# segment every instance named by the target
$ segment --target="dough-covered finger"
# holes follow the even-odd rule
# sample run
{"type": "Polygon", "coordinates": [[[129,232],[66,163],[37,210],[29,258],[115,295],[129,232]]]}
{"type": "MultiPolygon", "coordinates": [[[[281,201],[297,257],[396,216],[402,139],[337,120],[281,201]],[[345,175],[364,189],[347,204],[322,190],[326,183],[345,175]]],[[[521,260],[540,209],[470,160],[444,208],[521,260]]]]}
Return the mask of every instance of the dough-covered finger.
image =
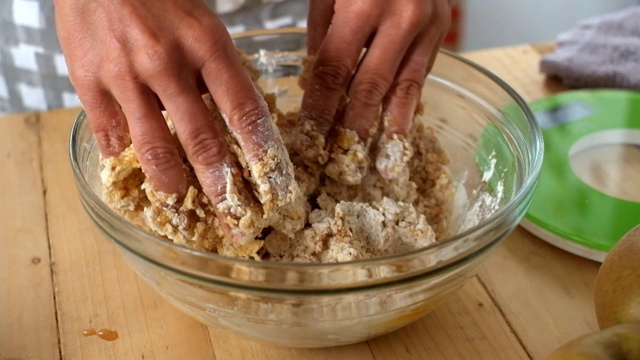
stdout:
{"type": "Polygon", "coordinates": [[[181,144],[203,190],[212,203],[224,232],[240,242],[253,240],[257,235],[256,221],[260,221],[262,214],[250,192],[245,186],[237,160],[229,150],[224,134],[223,123],[217,112],[207,107],[200,93],[194,77],[183,71],[176,74],[170,73],[158,74],[150,83],[166,108],[181,144]]]}
{"type": "Polygon", "coordinates": [[[330,160],[326,169],[326,174],[343,183],[351,185],[360,184],[369,167],[369,144],[379,128],[382,103],[390,88],[404,54],[425,25],[426,21],[420,12],[406,14],[402,13],[390,18],[377,29],[375,36],[359,65],[348,90],[349,101],[344,112],[340,127],[332,133],[337,134],[336,139],[331,141],[330,160]]]}
{"type": "Polygon", "coordinates": [[[130,134],[133,145],[141,166],[153,187],[162,193],[184,195],[187,189],[187,184],[182,162],[173,137],[169,131],[154,94],[145,86],[139,83],[129,82],[125,80],[116,86],[112,86],[115,98],[118,100],[127,119],[130,134]]]}
{"type": "Polygon", "coordinates": [[[348,95],[349,100],[340,123],[333,129],[329,146],[329,159],[325,171],[328,176],[342,183],[349,185],[360,184],[369,167],[369,148],[371,140],[379,128],[381,105],[390,87],[401,59],[397,54],[406,52],[414,33],[401,34],[387,29],[380,29],[366,53],[359,66],[349,88],[348,95]]]}
{"type": "Polygon", "coordinates": [[[396,78],[389,92],[383,113],[383,130],[379,140],[376,167],[379,173],[386,179],[393,179],[398,177],[406,166],[412,154],[411,148],[407,138],[421,98],[422,89],[427,75],[438,51],[438,46],[441,39],[440,33],[436,33],[417,41],[408,51],[401,65],[396,78]]]}
{"type": "Polygon", "coordinates": [[[119,155],[130,143],[130,139],[126,119],[120,107],[110,94],[105,89],[98,89],[94,91],[86,91],[82,92],[83,96],[81,100],[99,149],[101,155],[105,158],[113,157],[119,155]]]}
{"type": "Polygon", "coordinates": [[[384,110],[387,114],[387,121],[384,125],[384,133],[389,137],[395,134],[405,136],[409,131],[421,96],[421,92],[427,75],[431,70],[446,30],[450,22],[450,7],[447,1],[433,1],[432,15],[425,29],[416,37],[404,56],[386,100],[384,110]]]}
{"type": "Polygon", "coordinates": [[[334,124],[337,109],[346,98],[346,90],[368,38],[375,29],[376,17],[356,17],[349,12],[336,10],[331,25],[316,54],[309,78],[306,83],[301,109],[301,134],[300,150],[309,161],[326,163],[327,159],[325,146],[326,142],[325,138],[334,124]]]}
{"type": "Polygon", "coordinates": [[[220,38],[213,44],[216,48],[209,53],[214,54],[202,65],[202,76],[230,132],[242,151],[240,152],[245,158],[240,160],[246,163],[254,190],[267,215],[288,204],[292,203],[298,195],[298,188],[294,178],[293,167],[289,158],[278,129],[272,119],[268,108],[262,96],[256,89],[246,69],[239,60],[230,38],[220,38]]]}
{"type": "Polygon", "coordinates": [[[348,91],[349,102],[346,108],[342,122],[345,128],[356,131],[361,139],[368,140],[377,131],[382,103],[386,96],[394,80],[403,57],[416,37],[422,30],[425,21],[419,14],[403,20],[404,24],[400,26],[394,22],[387,23],[378,29],[372,43],[358,67],[348,91]]]}

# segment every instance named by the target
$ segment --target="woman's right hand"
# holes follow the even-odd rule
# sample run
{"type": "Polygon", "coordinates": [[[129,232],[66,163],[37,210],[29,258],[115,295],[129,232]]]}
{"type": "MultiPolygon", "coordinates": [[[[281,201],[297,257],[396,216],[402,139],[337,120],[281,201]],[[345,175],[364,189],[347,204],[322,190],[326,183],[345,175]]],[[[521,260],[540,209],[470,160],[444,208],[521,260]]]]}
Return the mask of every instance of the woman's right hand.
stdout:
{"type": "MultiPolygon", "coordinates": [[[[210,92],[230,131],[244,152],[250,171],[274,147],[284,147],[271,120],[268,109],[238,58],[235,48],[224,26],[204,3],[198,0],[55,0],[58,36],[70,71],[70,77],[82,103],[103,157],[117,156],[132,141],[143,170],[154,187],[162,193],[184,195],[188,186],[178,149],[161,113],[161,107],[165,108],[171,117],[179,140],[206,194],[215,206],[226,200],[230,172],[239,174],[237,162],[232,155],[220,131],[221,125],[213,121],[201,96],[203,88],[210,92]]],[[[285,171],[285,182],[294,182],[293,174],[285,151],[277,160],[285,171]]],[[[216,207],[223,223],[233,223],[235,215],[216,207]]],[[[250,191],[246,190],[239,200],[247,206],[255,205],[250,191]]],[[[284,199],[291,184],[272,184],[284,199]]],[[[264,181],[274,180],[267,176],[264,181]]]]}

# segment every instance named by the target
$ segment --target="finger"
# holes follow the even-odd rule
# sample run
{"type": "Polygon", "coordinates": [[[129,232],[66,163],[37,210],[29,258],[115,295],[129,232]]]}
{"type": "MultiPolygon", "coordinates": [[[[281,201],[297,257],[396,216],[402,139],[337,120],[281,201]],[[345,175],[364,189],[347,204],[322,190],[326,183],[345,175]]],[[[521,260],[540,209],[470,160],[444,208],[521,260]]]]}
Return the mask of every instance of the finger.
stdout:
{"type": "Polygon", "coordinates": [[[334,10],[335,0],[311,0],[309,7],[307,26],[308,29],[307,34],[307,47],[308,55],[315,55],[323,40],[326,35],[331,23],[332,18],[334,14],[334,10]]]}
{"type": "Polygon", "coordinates": [[[325,170],[326,174],[339,182],[349,185],[355,185],[360,183],[366,174],[369,167],[369,146],[372,138],[379,128],[381,107],[383,100],[391,85],[402,58],[425,22],[421,16],[412,14],[411,17],[403,19],[400,27],[396,21],[387,22],[379,28],[358,68],[349,88],[349,102],[343,115],[341,127],[337,127],[332,136],[330,154],[330,160],[325,170]]]}
{"type": "Polygon", "coordinates": [[[228,128],[243,152],[251,175],[250,180],[266,214],[271,214],[281,207],[292,202],[297,195],[298,190],[294,177],[293,168],[279,132],[263,99],[254,86],[247,72],[239,60],[229,36],[219,39],[208,54],[212,54],[202,66],[202,76],[228,128]]]}
{"type": "Polygon", "coordinates": [[[410,130],[412,122],[420,102],[421,92],[426,76],[430,72],[438,52],[441,43],[451,21],[451,9],[450,1],[433,1],[431,15],[427,28],[416,38],[404,57],[385,105],[386,119],[384,133],[388,138],[395,134],[405,136],[410,130]]]}
{"type": "Polygon", "coordinates": [[[312,129],[325,136],[333,124],[335,114],[341,98],[345,95],[346,89],[359,60],[362,50],[368,39],[375,29],[377,16],[365,16],[355,17],[350,11],[343,11],[334,15],[332,25],[317,52],[315,61],[303,98],[301,108],[302,121],[308,121],[312,129]]]}
{"type": "Polygon", "coordinates": [[[396,77],[390,89],[385,102],[385,109],[384,133],[388,138],[395,134],[405,136],[409,133],[416,110],[420,101],[422,89],[427,75],[430,70],[437,55],[439,46],[442,36],[439,32],[435,32],[422,37],[418,37],[408,50],[402,62],[399,67],[396,77]]]}
{"type": "Polygon", "coordinates": [[[126,116],[132,143],[143,170],[156,190],[166,194],[177,194],[181,196],[185,194],[187,189],[186,177],[182,167],[183,165],[176,147],[174,139],[169,130],[153,93],[147,88],[141,84],[120,82],[117,86],[111,86],[115,97],[121,105],[123,112],[126,116]]]}
{"type": "Polygon", "coordinates": [[[83,107],[85,111],[101,155],[106,158],[118,156],[130,143],[130,139],[127,126],[126,119],[120,107],[109,93],[103,89],[99,89],[92,91],[79,91],[83,107]]]}
{"type": "Polygon", "coordinates": [[[438,46],[442,37],[438,32],[424,37],[419,37],[408,51],[400,66],[397,76],[390,90],[383,112],[383,133],[379,140],[376,161],[376,168],[383,178],[389,180],[397,178],[405,171],[412,154],[412,149],[407,138],[420,101],[422,90],[426,76],[430,70],[438,50],[438,46]]]}
{"type": "Polygon", "coordinates": [[[333,124],[335,114],[341,98],[345,93],[353,72],[357,65],[363,48],[370,34],[374,29],[373,23],[360,24],[356,21],[349,22],[336,18],[334,24],[330,29],[316,55],[316,59],[303,97],[301,109],[302,114],[321,134],[325,135],[333,124]]]}
{"type": "Polygon", "coordinates": [[[344,113],[343,124],[344,128],[355,131],[361,139],[368,141],[378,129],[381,107],[383,101],[390,88],[403,57],[419,31],[419,26],[410,26],[407,31],[401,32],[397,31],[397,24],[390,24],[379,29],[376,36],[361,62],[349,88],[348,96],[350,100],[344,113]]]}

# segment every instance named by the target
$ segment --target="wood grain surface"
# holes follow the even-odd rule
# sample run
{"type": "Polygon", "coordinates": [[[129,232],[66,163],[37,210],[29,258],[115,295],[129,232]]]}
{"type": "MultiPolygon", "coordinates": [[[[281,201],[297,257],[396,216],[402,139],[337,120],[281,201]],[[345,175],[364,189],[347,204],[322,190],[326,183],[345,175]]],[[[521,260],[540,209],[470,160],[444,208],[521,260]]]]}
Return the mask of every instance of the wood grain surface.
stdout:
{"type": "Polygon", "coordinates": [[[41,147],[40,121],[36,114],[4,116],[0,119],[3,129],[0,133],[0,316],[0,359],[8,358],[25,359],[59,359],[59,351],[56,312],[51,270],[52,262],[50,254],[44,198],[45,189],[43,185],[41,147]]]}

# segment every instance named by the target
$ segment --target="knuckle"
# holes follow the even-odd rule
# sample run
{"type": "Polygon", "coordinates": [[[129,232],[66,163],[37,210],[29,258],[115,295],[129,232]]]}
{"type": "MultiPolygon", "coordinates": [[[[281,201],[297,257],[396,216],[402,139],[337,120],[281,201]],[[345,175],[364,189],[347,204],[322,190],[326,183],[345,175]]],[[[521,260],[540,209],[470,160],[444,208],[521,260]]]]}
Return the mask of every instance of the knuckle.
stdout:
{"type": "Polygon", "coordinates": [[[393,90],[393,96],[397,98],[405,100],[414,99],[420,96],[424,80],[422,79],[416,79],[410,78],[401,80],[396,84],[393,90]]]}
{"type": "Polygon", "coordinates": [[[117,61],[111,61],[107,64],[102,72],[107,79],[118,80],[122,81],[122,80],[135,78],[135,72],[132,66],[128,61],[124,60],[119,60],[117,61]]]}
{"type": "Polygon", "coordinates": [[[322,63],[318,62],[314,68],[313,72],[314,78],[318,85],[323,88],[332,91],[339,91],[345,88],[351,76],[351,70],[348,65],[341,62],[330,62],[322,63]]]}
{"type": "Polygon", "coordinates": [[[128,135],[122,131],[119,132],[112,129],[101,128],[102,124],[96,124],[97,128],[94,132],[94,136],[99,147],[101,154],[102,155],[107,157],[119,155],[124,149],[127,145],[128,141],[128,135]]]}
{"type": "Polygon", "coordinates": [[[201,68],[206,67],[213,69],[219,68],[220,64],[225,63],[229,60],[229,55],[235,53],[235,48],[225,28],[218,21],[210,20],[212,21],[201,23],[197,23],[193,25],[193,29],[189,33],[192,40],[188,42],[187,49],[193,58],[192,60],[201,68]],[[204,41],[200,39],[212,39],[212,34],[216,41],[204,41]]]}
{"type": "Polygon", "coordinates": [[[169,45],[159,44],[152,44],[139,53],[136,60],[136,67],[141,75],[147,78],[157,77],[169,73],[168,70],[170,69],[173,62],[173,56],[176,52],[176,50],[172,50],[169,45]]]}
{"type": "Polygon", "coordinates": [[[422,28],[427,22],[431,15],[432,10],[427,7],[430,5],[415,5],[414,3],[414,7],[408,7],[402,14],[400,20],[398,23],[401,28],[408,31],[412,31],[416,29],[422,28]]]}
{"type": "Polygon", "coordinates": [[[74,67],[69,67],[69,77],[71,82],[78,92],[82,92],[91,90],[95,88],[96,78],[96,71],[91,70],[84,66],[78,66],[74,67]]]}
{"type": "Polygon", "coordinates": [[[404,3],[400,14],[398,23],[401,28],[407,31],[411,31],[433,25],[437,27],[441,27],[448,24],[451,14],[450,7],[447,0],[437,0],[435,1],[415,1],[404,3]]]}
{"type": "Polygon", "coordinates": [[[379,105],[386,95],[389,88],[388,81],[376,79],[366,79],[356,85],[350,95],[352,100],[368,105],[374,106],[379,105]]]}
{"type": "Polygon", "coordinates": [[[209,132],[199,132],[187,138],[184,142],[185,148],[193,165],[209,168],[221,163],[227,155],[228,151],[225,140],[219,136],[209,132]]]}
{"type": "Polygon", "coordinates": [[[139,155],[144,164],[153,168],[153,173],[159,173],[180,169],[178,166],[179,160],[177,150],[172,144],[156,143],[151,144],[145,144],[140,146],[139,155]]]}
{"type": "Polygon", "coordinates": [[[266,108],[258,104],[243,108],[239,108],[234,112],[229,120],[231,123],[229,124],[233,131],[235,131],[241,134],[255,134],[262,130],[262,128],[266,120],[269,120],[269,114],[266,108]]]}

